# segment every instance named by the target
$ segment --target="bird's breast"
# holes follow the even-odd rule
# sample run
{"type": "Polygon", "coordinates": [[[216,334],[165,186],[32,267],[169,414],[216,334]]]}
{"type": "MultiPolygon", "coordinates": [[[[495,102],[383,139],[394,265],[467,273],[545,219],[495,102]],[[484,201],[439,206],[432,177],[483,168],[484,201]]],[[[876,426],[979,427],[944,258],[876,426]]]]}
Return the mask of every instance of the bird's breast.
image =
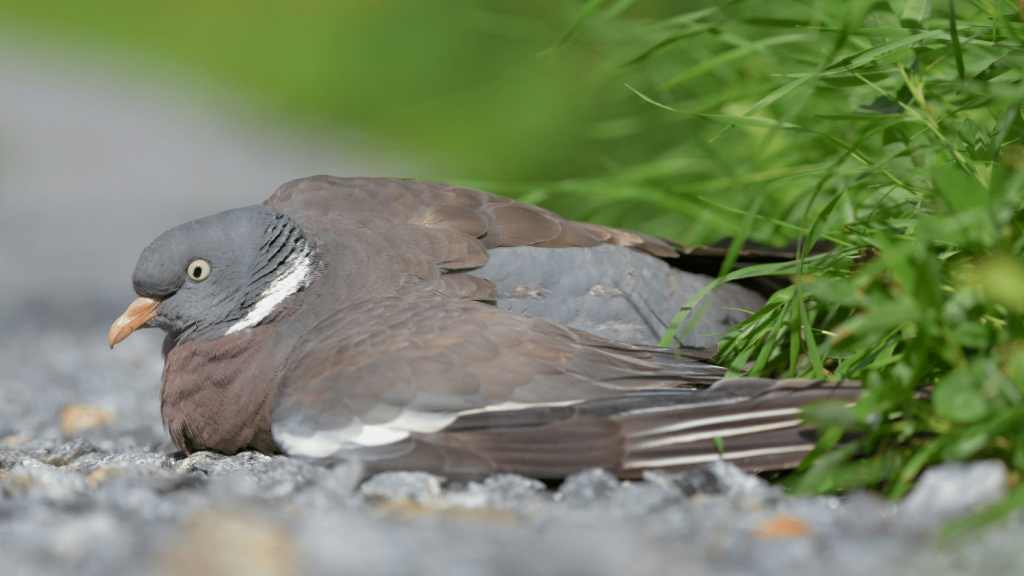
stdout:
{"type": "Polygon", "coordinates": [[[271,454],[279,451],[270,434],[269,407],[276,389],[281,360],[275,352],[273,326],[265,325],[247,329],[211,340],[199,339],[177,344],[167,354],[163,375],[161,410],[164,424],[177,447],[185,453],[206,449],[231,454],[250,448],[271,454]]]}

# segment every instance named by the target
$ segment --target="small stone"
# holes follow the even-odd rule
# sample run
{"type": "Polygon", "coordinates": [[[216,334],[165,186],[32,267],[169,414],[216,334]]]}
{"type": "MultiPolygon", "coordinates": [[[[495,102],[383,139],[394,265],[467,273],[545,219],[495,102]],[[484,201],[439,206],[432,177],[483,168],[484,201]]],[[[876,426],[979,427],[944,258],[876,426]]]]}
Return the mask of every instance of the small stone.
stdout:
{"type": "Polygon", "coordinates": [[[957,517],[976,511],[1001,500],[1006,495],[1008,472],[1005,464],[1000,460],[986,460],[962,464],[944,464],[931,467],[922,474],[916,486],[899,505],[896,515],[897,524],[905,527],[923,529],[936,527],[957,517]]]}
{"type": "Polygon", "coordinates": [[[26,460],[23,464],[14,468],[5,477],[0,485],[0,494],[8,498],[19,499],[29,498],[43,502],[72,507],[78,506],[88,501],[87,488],[84,479],[80,474],[40,463],[34,460],[26,460]]]}
{"type": "MultiPolygon", "coordinates": [[[[721,494],[727,489],[721,482],[716,474],[707,467],[698,467],[671,475],[685,496],[692,497],[699,494],[704,495],[716,495],[721,494]]],[[[654,478],[653,473],[647,473],[654,478]]]]}
{"type": "Polygon", "coordinates": [[[121,475],[122,469],[111,467],[102,466],[97,468],[85,476],[85,483],[90,487],[94,489],[104,482],[117,477],[121,475]]]}
{"type": "Polygon", "coordinates": [[[211,474],[221,472],[235,472],[249,470],[262,466],[270,462],[274,458],[261,453],[250,451],[242,452],[232,456],[227,456],[218,453],[206,451],[201,451],[192,454],[175,465],[175,469],[180,473],[187,473],[200,472],[206,474],[211,474]]]}
{"type": "Polygon", "coordinates": [[[296,545],[290,533],[282,526],[243,510],[226,509],[222,510],[210,510],[193,516],[184,522],[181,535],[166,548],[160,556],[171,573],[184,575],[201,574],[214,574],[230,576],[285,576],[296,573],[299,568],[299,557],[296,545]]]}
{"type": "Polygon", "coordinates": [[[481,485],[477,483],[471,483],[463,490],[449,490],[445,492],[445,502],[450,505],[457,508],[466,509],[482,510],[491,508],[492,501],[487,491],[483,489],[481,485]]]}
{"type": "Polygon", "coordinates": [[[539,503],[546,488],[543,482],[536,479],[514,474],[495,474],[485,479],[482,485],[489,495],[490,505],[496,508],[522,512],[527,512],[539,503]]]}
{"type": "Polygon", "coordinates": [[[60,413],[59,418],[62,431],[66,434],[72,434],[78,431],[109,423],[115,419],[115,415],[111,412],[106,411],[90,406],[77,404],[73,404],[64,408],[60,413]]]}
{"type": "Polygon", "coordinates": [[[5,446],[12,447],[17,445],[22,444],[31,440],[31,436],[24,434],[11,434],[0,439],[0,445],[5,446]]]}
{"type": "Polygon", "coordinates": [[[470,508],[458,506],[454,506],[445,509],[442,513],[444,518],[449,521],[465,524],[496,525],[516,525],[520,523],[520,518],[516,515],[508,511],[491,508],[470,508]]]}
{"type": "Polygon", "coordinates": [[[47,448],[42,453],[38,459],[47,464],[55,466],[64,466],[85,455],[93,453],[98,451],[97,447],[88,441],[82,438],[76,438],[68,442],[47,448]]]}
{"type": "Polygon", "coordinates": [[[636,482],[625,481],[620,484],[622,489],[612,492],[608,504],[608,511],[613,514],[628,516],[641,516],[664,509],[682,501],[683,494],[677,485],[658,481],[655,476],[651,481],[652,476],[644,475],[645,480],[636,482]]]}
{"type": "Polygon", "coordinates": [[[608,501],[615,492],[621,489],[621,483],[615,476],[606,470],[597,467],[570,475],[566,478],[560,487],[558,493],[563,501],[570,504],[586,505],[595,501],[608,501]]]}
{"type": "Polygon", "coordinates": [[[808,526],[798,518],[784,514],[779,515],[757,527],[754,531],[754,535],[759,538],[771,539],[807,537],[813,533],[808,526]]]}
{"type": "Polygon", "coordinates": [[[781,489],[771,485],[761,477],[746,472],[730,462],[718,461],[707,466],[717,477],[720,484],[724,489],[724,493],[734,497],[740,496],[759,500],[781,495],[781,489]]]}
{"type": "Polygon", "coordinates": [[[360,492],[366,499],[387,501],[398,500],[406,500],[420,504],[435,501],[441,498],[443,478],[424,472],[385,472],[373,476],[361,485],[360,492]]]}
{"type": "Polygon", "coordinates": [[[14,471],[6,471],[0,485],[0,495],[12,498],[22,498],[30,491],[33,486],[34,482],[31,475],[21,470],[14,471]]]}

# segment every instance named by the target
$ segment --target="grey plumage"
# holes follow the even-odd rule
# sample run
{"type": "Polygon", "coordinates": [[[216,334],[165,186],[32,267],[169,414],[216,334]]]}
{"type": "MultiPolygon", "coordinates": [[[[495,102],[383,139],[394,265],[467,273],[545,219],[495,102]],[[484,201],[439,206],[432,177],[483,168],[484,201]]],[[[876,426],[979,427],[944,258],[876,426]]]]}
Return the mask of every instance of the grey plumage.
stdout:
{"type": "Polygon", "coordinates": [[[253,307],[275,278],[283,272],[285,264],[304,245],[305,235],[293,220],[277,211],[263,206],[251,206],[226,211],[181,225],[162,234],[145,249],[132,275],[134,290],[141,296],[168,300],[162,304],[160,316],[153,320],[153,326],[166,330],[172,338],[209,337],[238,321],[253,307]],[[185,273],[189,264],[198,259],[208,262],[212,274],[208,281],[196,282],[185,273]]]}
{"type": "MultiPolygon", "coordinates": [[[[656,345],[680,307],[714,278],[673,268],[663,258],[675,258],[687,252],[683,247],[666,240],[626,230],[570,221],[546,210],[468,188],[414,180],[347,178],[317,176],[286,183],[266,203],[303,222],[330,215],[358,213],[383,215],[396,224],[457,232],[464,242],[477,243],[488,250],[488,258],[480,267],[459,270],[459,278],[451,278],[451,284],[484,281],[495,283],[497,306],[539,317],[616,340],[656,345]]],[[[720,333],[738,323],[765,304],[762,295],[732,283],[718,290],[696,327],[676,343],[687,346],[713,345],[720,333]]],[[[468,296],[477,300],[481,290],[468,296]]]]}
{"type": "Polygon", "coordinates": [[[407,296],[366,301],[341,309],[304,335],[289,356],[271,417],[274,437],[287,453],[317,458],[362,459],[370,472],[391,469],[424,469],[453,478],[476,478],[493,472],[513,472],[554,479],[592,465],[607,468],[624,477],[636,477],[647,468],[681,468],[722,458],[751,469],[795,466],[814,443],[813,433],[799,428],[799,407],[807,402],[829,398],[851,401],[859,394],[859,384],[797,380],[723,379],[724,369],[702,362],[708,351],[676,351],[612,342],[543,321],[471,302],[427,296],[407,296]],[[719,453],[714,438],[724,438],[725,450],[719,453]]]}
{"type": "MultiPolygon", "coordinates": [[[[799,426],[799,406],[824,397],[851,401],[859,391],[857,384],[747,379],[722,381],[724,370],[710,362],[714,349],[665,349],[652,345],[680,304],[709,279],[671,269],[661,258],[677,257],[684,249],[668,241],[623,230],[569,221],[546,211],[475,190],[417,181],[316,177],[286,184],[262,206],[237,209],[188,223],[164,233],[143,253],[132,280],[141,297],[111,329],[111,346],[142,325],[168,331],[161,411],[172,440],[185,453],[206,448],[228,453],[249,449],[317,458],[355,458],[365,462],[367,471],[415,468],[466,479],[501,470],[555,478],[589,466],[601,466],[629,478],[650,467],[677,468],[717,458],[731,459],[750,469],[793,465],[813,442],[799,426]],[[724,453],[712,441],[725,438],[724,453]]],[[[746,316],[727,307],[754,310],[763,300],[742,288],[726,286],[695,334],[709,336],[746,316]]]]}
{"type": "MultiPolygon", "coordinates": [[[[658,343],[681,306],[691,297],[715,279],[675,269],[662,260],[621,246],[601,245],[594,247],[573,247],[554,250],[529,246],[491,249],[487,265],[473,271],[474,275],[494,282],[497,287],[497,306],[513,311],[539,317],[617,341],[651,344],[658,343]]],[[[697,324],[686,336],[676,341],[682,346],[710,346],[719,339],[720,333],[744,320],[763,305],[764,299],[760,295],[734,284],[725,284],[719,290],[697,324]]],[[[694,307],[695,315],[708,298],[704,298],[694,307]]]]}

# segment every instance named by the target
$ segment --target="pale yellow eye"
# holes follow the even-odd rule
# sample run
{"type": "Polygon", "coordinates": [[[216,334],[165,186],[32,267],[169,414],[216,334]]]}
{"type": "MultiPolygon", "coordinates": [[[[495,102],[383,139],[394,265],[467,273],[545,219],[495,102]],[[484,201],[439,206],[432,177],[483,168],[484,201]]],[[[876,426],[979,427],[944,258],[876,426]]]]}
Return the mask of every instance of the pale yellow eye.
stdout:
{"type": "Polygon", "coordinates": [[[204,260],[200,259],[196,259],[189,264],[186,273],[189,278],[197,282],[200,282],[206,279],[210,273],[210,265],[204,260]]]}

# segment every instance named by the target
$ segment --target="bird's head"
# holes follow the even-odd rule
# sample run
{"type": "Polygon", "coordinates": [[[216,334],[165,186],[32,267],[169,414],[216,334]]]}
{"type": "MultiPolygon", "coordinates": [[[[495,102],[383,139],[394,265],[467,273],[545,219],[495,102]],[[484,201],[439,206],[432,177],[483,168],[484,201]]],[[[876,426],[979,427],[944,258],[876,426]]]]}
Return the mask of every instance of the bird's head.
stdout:
{"type": "Polygon", "coordinates": [[[269,207],[251,206],[226,211],[180,225],[162,234],[143,251],[132,275],[134,291],[140,296],[111,327],[109,339],[111,348],[141,326],[161,328],[176,341],[204,338],[210,339],[257,325],[270,316],[284,299],[310,285],[316,260],[314,244],[291,218],[269,207]]]}

